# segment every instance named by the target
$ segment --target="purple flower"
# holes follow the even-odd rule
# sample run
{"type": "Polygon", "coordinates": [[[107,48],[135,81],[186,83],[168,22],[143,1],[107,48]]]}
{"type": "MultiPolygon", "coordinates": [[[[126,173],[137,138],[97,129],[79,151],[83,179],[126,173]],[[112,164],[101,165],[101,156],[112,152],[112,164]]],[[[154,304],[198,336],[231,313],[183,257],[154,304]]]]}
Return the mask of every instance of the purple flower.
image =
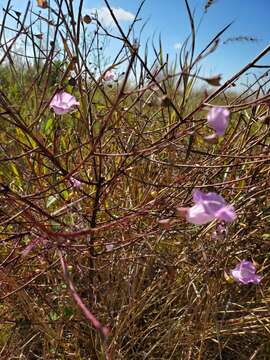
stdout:
{"type": "Polygon", "coordinates": [[[226,236],[228,231],[226,226],[224,224],[220,223],[218,224],[217,225],[215,230],[212,234],[212,239],[216,241],[216,240],[221,239],[225,239],[226,236]]]}
{"type": "Polygon", "coordinates": [[[104,76],[104,80],[106,81],[110,81],[114,80],[115,76],[114,72],[112,70],[108,70],[108,72],[107,70],[104,76]]]}
{"type": "Polygon", "coordinates": [[[231,271],[230,272],[235,281],[244,284],[252,283],[257,284],[261,281],[261,277],[257,275],[256,274],[256,269],[253,263],[249,261],[243,260],[231,271]]]}
{"type": "Polygon", "coordinates": [[[69,182],[71,186],[77,189],[80,189],[82,185],[81,181],[78,180],[72,177],[70,177],[69,182]]]}
{"type": "Polygon", "coordinates": [[[112,244],[106,244],[105,247],[106,247],[106,251],[109,252],[113,250],[114,249],[114,245],[112,244]]]}
{"type": "Polygon", "coordinates": [[[60,92],[55,94],[50,103],[50,108],[53,108],[54,112],[58,115],[64,114],[67,113],[72,110],[77,105],[79,105],[79,103],[80,102],[76,101],[76,98],[70,94],[65,92],[60,92]]]}
{"type": "Polygon", "coordinates": [[[194,224],[201,225],[208,223],[215,219],[222,221],[228,222],[232,222],[236,218],[236,214],[233,206],[227,204],[223,197],[213,192],[205,193],[196,189],[193,193],[193,200],[195,205],[187,209],[186,216],[187,221],[194,224]]]}
{"type": "Polygon", "coordinates": [[[230,113],[228,109],[220,107],[212,107],[208,113],[207,118],[209,126],[213,128],[216,132],[216,136],[223,136],[225,132],[229,122],[229,117],[230,113]]]}

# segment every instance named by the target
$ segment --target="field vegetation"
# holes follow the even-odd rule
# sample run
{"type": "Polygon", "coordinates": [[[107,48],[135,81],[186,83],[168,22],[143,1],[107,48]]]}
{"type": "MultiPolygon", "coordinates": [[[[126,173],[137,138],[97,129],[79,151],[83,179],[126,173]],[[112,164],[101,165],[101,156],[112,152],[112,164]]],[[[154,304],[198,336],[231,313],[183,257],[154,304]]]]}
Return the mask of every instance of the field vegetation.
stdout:
{"type": "MultiPolygon", "coordinates": [[[[190,26],[190,34],[176,58],[171,59],[164,53],[161,40],[140,46],[140,33],[143,29],[140,4],[135,18],[127,30],[118,22],[108,1],[104,0],[115,24],[114,30],[104,27],[95,14],[84,13],[84,0],[78,1],[78,7],[70,0],[39,1],[35,4],[27,3],[23,14],[8,0],[4,6],[0,32],[0,321],[0,359],[179,360],[249,360],[270,358],[270,216],[269,67],[264,60],[270,49],[270,45],[224,83],[219,75],[208,78],[200,76],[201,62],[207,63],[207,56],[218,49],[228,27],[215,34],[209,43],[199,47],[196,42],[197,29],[189,3],[185,0],[190,26]],[[199,192],[220,194],[230,207],[230,221],[223,215],[214,215],[207,223],[195,224],[190,220],[194,206],[194,195],[199,192]],[[229,116],[223,135],[215,134],[209,119],[210,111],[217,109],[227,109],[229,116]],[[231,272],[243,259],[256,269],[257,278],[244,283],[231,272]],[[248,87],[238,86],[247,72],[258,74],[248,87]],[[118,42],[119,52],[110,55],[110,63],[106,51],[109,41],[118,42]],[[61,100],[66,94],[73,95],[67,100],[61,100]]],[[[208,1],[205,7],[206,15],[214,2],[208,1]]]]}

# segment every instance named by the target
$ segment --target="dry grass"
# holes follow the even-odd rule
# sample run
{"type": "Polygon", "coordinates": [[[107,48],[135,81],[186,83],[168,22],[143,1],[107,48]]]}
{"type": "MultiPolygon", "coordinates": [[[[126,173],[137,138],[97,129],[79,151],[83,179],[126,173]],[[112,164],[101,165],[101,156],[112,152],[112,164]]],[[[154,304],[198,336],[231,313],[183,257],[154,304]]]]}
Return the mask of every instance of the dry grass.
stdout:
{"type": "MultiPolygon", "coordinates": [[[[214,37],[201,54],[187,50],[194,45],[195,31],[182,49],[179,69],[163,59],[161,45],[155,49],[156,57],[151,64],[131,38],[139,12],[127,36],[118,23],[117,39],[124,46],[113,62],[114,72],[118,67],[126,69],[117,81],[108,84],[103,79],[105,70],[103,50],[99,50],[104,35],[114,37],[93,18],[91,24],[81,21],[84,15],[80,7],[78,17],[69,0],[36,14],[36,23],[29,23],[30,8],[19,18],[13,41],[5,44],[6,18],[15,16],[8,3],[2,23],[1,47],[0,138],[1,228],[0,272],[1,290],[0,359],[146,359],[265,360],[270,358],[269,333],[269,303],[270,202],[268,75],[266,71],[247,91],[231,93],[231,85],[256,67],[257,62],[267,54],[269,47],[225,84],[199,91],[196,82],[202,81],[197,72],[199,61],[208,53],[216,49],[223,32],[214,37]],[[175,215],[176,206],[191,206],[191,195],[194,188],[217,191],[236,207],[238,218],[229,228],[225,237],[214,240],[212,235],[217,223],[199,227],[186,223],[175,215]],[[231,110],[231,121],[225,136],[215,145],[205,142],[204,137],[209,131],[206,124],[206,110],[212,104],[223,104],[231,110]],[[240,259],[255,260],[263,279],[260,285],[243,286],[227,283],[223,270],[230,270],[240,259]],[[48,109],[51,96],[60,88],[74,94],[80,102],[79,110],[58,118],[48,109]],[[79,304],[81,299],[103,327],[97,327],[79,304]],[[15,45],[25,32],[30,46],[17,49],[15,45]],[[84,184],[80,189],[72,188],[68,180],[72,175],[84,184]],[[36,38],[36,24],[42,25],[43,35],[36,38]],[[158,223],[162,219],[170,219],[171,225],[167,228],[158,223]],[[101,330],[110,328],[108,337],[101,330]],[[87,32],[87,25],[97,31],[87,32]]],[[[194,30],[193,19],[189,11],[191,26],[194,30]]]]}

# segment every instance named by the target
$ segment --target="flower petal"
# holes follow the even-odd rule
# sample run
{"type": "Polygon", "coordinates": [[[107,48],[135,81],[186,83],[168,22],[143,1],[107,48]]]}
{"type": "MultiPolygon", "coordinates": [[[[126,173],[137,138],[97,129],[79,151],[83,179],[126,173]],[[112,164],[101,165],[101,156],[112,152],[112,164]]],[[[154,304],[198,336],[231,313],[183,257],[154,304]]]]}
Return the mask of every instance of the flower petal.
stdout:
{"type": "Polygon", "coordinates": [[[253,263],[249,261],[243,260],[232,270],[231,269],[231,274],[235,281],[243,284],[247,284],[252,283],[257,284],[261,281],[261,277],[257,275],[256,274],[256,269],[253,263]]]}
{"type": "Polygon", "coordinates": [[[74,106],[79,105],[79,103],[76,99],[75,97],[68,93],[64,92],[58,92],[60,93],[56,93],[50,103],[50,108],[52,108],[57,115],[59,115],[67,113],[72,110],[73,110],[74,106]]]}
{"type": "Polygon", "coordinates": [[[206,213],[204,208],[202,204],[197,204],[190,208],[189,207],[186,216],[186,220],[191,223],[193,224],[200,225],[206,224],[214,220],[214,217],[211,215],[206,213]]]}
{"type": "Polygon", "coordinates": [[[214,107],[210,109],[210,110],[207,117],[208,123],[215,131],[218,136],[223,136],[229,123],[229,117],[230,113],[228,109],[220,107],[214,107]]]}
{"type": "Polygon", "coordinates": [[[231,222],[235,220],[237,216],[235,212],[234,207],[231,205],[227,205],[229,206],[224,206],[219,210],[217,211],[215,216],[216,216],[217,219],[222,220],[226,222],[231,222]]]}

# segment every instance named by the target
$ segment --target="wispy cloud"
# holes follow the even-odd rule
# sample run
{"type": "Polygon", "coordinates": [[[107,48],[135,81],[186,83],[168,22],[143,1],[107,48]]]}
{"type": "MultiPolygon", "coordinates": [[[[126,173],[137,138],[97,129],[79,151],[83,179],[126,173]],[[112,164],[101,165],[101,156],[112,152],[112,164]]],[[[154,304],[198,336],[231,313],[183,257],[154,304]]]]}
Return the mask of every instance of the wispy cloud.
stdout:
{"type": "MultiPolygon", "coordinates": [[[[108,8],[104,6],[105,7],[95,8],[97,9],[92,9],[91,12],[93,15],[97,15],[98,19],[101,23],[103,25],[106,27],[111,26],[115,26],[115,24],[108,8]]],[[[116,8],[112,7],[113,12],[116,18],[119,23],[128,22],[130,22],[134,20],[135,16],[134,14],[121,8],[116,8]]]]}
{"type": "Polygon", "coordinates": [[[177,50],[181,49],[182,45],[182,43],[180,42],[176,42],[174,45],[174,49],[177,50]]]}

